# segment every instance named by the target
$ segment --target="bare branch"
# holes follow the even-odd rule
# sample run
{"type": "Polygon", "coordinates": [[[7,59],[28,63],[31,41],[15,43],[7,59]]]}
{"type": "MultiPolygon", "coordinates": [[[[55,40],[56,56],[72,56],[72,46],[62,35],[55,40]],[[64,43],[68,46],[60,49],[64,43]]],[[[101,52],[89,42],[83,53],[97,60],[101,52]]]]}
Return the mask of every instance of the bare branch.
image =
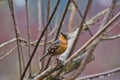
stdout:
{"type": "Polygon", "coordinates": [[[104,26],[109,20],[112,14],[112,12],[115,6],[116,2],[116,0],[112,0],[112,3],[110,7],[108,8],[106,13],[104,17],[100,26],[98,27],[100,28],[104,26]]]}
{"type": "MultiPolygon", "coordinates": [[[[41,9],[40,3],[42,2],[40,0],[38,0],[37,4],[38,3],[38,34],[40,34],[41,31],[42,19],[41,17],[42,16],[41,12],[43,12],[41,11],[42,9],[41,9]]],[[[38,36],[40,36],[38,35],[38,36]]]]}
{"type": "MultiPolygon", "coordinates": [[[[92,35],[93,37],[93,35],[88,25],[89,24],[85,24],[88,22],[84,21],[83,28],[84,30],[88,30],[88,31],[91,37],[92,35]]],[[[72,0],[73,3],[78,12],[80,17],[83,18],[83,16],[80,10],[79,9],[79,8],[74,0],[72,0]]]]}
{"type": "MultiPolygon", "coordinates": [[[[96,46],[101,40],[101,38],[99,38],[93,41],[95,42],[90,45],[94,45],[90,47],[93,47],[91,48],[86,49],[88,52],[87,56],[85,57],[81,63],[80,67],[78,69],[69,79],[69,80],[73,80],[81,74],[85,68],[87,64],[87,62],[89,58],[92,54],[96,46]]],[[[116,1],[114,0],[113,0],[112,4],[108,10],[108,11],[103,19],[101,26],[100,24],[100,29],[108,22],[109,16],[110,16],[114,6],[115,6],[116,1]]]]}
{"type": "MultiPolygon", "coordinates": [[[[29,12],[28,11],[29,11],[29,8],[28,8],[28,0],[25,0],[26,1],[27,37],[28,37],[28,55],[30,57],[30,54],[31,54],[31,45],[30,45],[30,26],[29,26],[29,12]]],[[[29,77],[31,77],[32,73],[31,73],[31,64],[29,68],[29,77]]],[[[25,66],[25,65],[24,65],[25,66]]],[[[25,67],[24,68],[25,68],[25,67]]]]}
{"type": "Polygon", "coordinates": [[[120,72],[120,67],[116,68],[112,70],[106,71],[101,73],[90,75],[79,78],[79,80],[88,80],[98,78],[102,78],[108,76],[114,75],[116,73],[120,72]]]}
{"type": "Polygon", "coordinates": [[[84,23],[88,13],[88,11],[91,5],[92,1],[93,0],[89,0],[87,6],[85,10],[84,16],[83,16],[81,24],[79,26],[78,33],[77,31],[76,37],[73,43],[72,47],[70,51],[69,56],[71,55],[74,49],[79,37],[78,37],[81,33],[83,26],[84,23]]]}
{"type": "Polygon", "coordinates": [[[22,74],[22,65],[21,58],[20,47],[21,45],[18,39],[19,39],[20,35],[19,29],[17,25],[15,16],[14,11],[14,9],[13,0],[9,0],[8,2],[10,10],[11,15],[13,20],[14,28],[17,41],[16,41],[18,52],[18,56],[20,69],[20,77],[22,74]]]}
{"type": "Polygon", "coordinates": [[[10,44],[14,42],[15,40],[16,42],[16,38],[14,38],[10,40],[1,44],[0,47],[1,48],[10,44]]]}
{"type": "Polygon", "coordinates": [[[70,3],[71,1],[72,0],[68,0],[67,4],[64,11],[63,15],[60,21],[59,26],[57,30],[56,36],[55,37],[55,41],[57,39],[60,31],[65,17],[70,3]]]}
{"type": "MultiPolygon", "coordinates": [[[[93,52],[96,47],[96,46],[98,43],[94,44],[93,43],[92,47],[87,50],[86,55],[81,62],[81,63],[77,70],[73,75],[72,73],[72,76],[64,80],[73,80],[79,76],[83,71],[85,69],[88,62],[88,61],[92,55],[93,52]]],[[[98,42],[99,42],[99,41],[98,40],[98,42]]]]}
{"type": "MultiPolygon", "coordinates": [[[[92,25],[100,21],[100,18],[105,15],[105,14],[108,10],[108,8],[106,8],[106,9],[100,12],[93,17],[88,21],[85,23],[88,25],[92,25]]],[[[118,3],[116,3],[115,7],[118,6],[120,6],[120,5],[119,1],[118,3]]]]}
{"type": "Polygon", "coordinates": [[[117,35],[109,37],[104,37],[101,39],[106,40],[113,40],[119,38],[120,38],[120,34],[117,35]]]}
{"type": "Polygon", "coordinates": [[[120,16],[120,12],[119,12],[115,15],[117,16],[115,16],[105,25],[103,26],[105,27],[103,27],[91,38],[78,50],[75,52],[77,53],[75,53],[69,58],[65,61],[65,65],[67,63],[79,55],[83,53],[79,53],[77,52],[81,52],[85,50],[87,46],[88,47],[96,38],[100,37],[100,35],[102,35],[110,25],[116,21],[116,18],[117,20],[120,16]]]}
{"type": "Polygon", "coordinates": [[[120,21],[117,21],[112,27],[107,30],[104,34],[106,34],[112,30],[113,28],[114,30],[114,26],[115,28],[120,22],[120,21]]]}
{"type": "MultiPolygon", "coordinates": [[[[43,56],[46,52],[47,43],[48,37],[48,28],[45,33],[44,48],[43,51],[43,56]]],[[[47,5],[47,18],[46,16],[48,22],[49,19],[50,13],[50,0],[48,0],[47,5]]],[[[50,62],[50,58],[51,59],[50,57],[47,62],[47,63],[43,69],[43,70],[47,68],[49,66],[50,62]]],[[[41,65],[42,66],[44,66],[44,59],[41,65]]]]}
{"type": "Polygon", "coordinates": [[[59,2],[57,2],[53,12],[48,21],[48,22],[44,28],[39,38],[33,51],[28,62],[22,75],[20,79],[20,80],[24,80],[23,79],[28,68],[33,58],[33,56],[34,56],[40,42],[45,32],[48,27],[48,26],[54,15],[58,7],[60,0],[57,1],[59,2]]]}
{"type": "MultiPolygon", "coordinates": [[[[74,22],[75,13],[76,13],[76,7],[73,4],[70,5],[71,6],[71,13],[70,13],[69,23],[68,23],[68,29],[69,31],[72,31],[73,26],[75,26],[73,24],[74,22]],[[72,5],[72,6],[71,5],[72,5]]],[[[73,1],[73,0],[72,0],[73,1]]],[[[74,1],[75,1],[75,0],[74,1]]]]}
{"type": "MultiPolygon", "coordinates": [[[[89,40],[78,50],[69,58],[65,61],[65,65],[71,61],[72,61],[72,59],[76,58],[78,56],[83,53],[84,50],[97,38],[100,37],[101,33],[102,35],[110,25],[115,22],[115,20],[119,18],[120,14],[120,12],[118,12],[118,14],[114,17],[102,28],[89,40]]],[[[51,66],[41,73],[38,75],[40,76],[34,77],[38,79],[42,79],[48,75],[56,71],[57,70],[59,70],[61,65],[59,66],[55,65],[51,65],[51,66]]]]}
{"type": "Polygon", "coordinates": [[[8,52],[3,54],[5,55],[0,56],[0,62],[2,60],[12,53],[17,47],[17,46],[13,48],[8,52]]]}

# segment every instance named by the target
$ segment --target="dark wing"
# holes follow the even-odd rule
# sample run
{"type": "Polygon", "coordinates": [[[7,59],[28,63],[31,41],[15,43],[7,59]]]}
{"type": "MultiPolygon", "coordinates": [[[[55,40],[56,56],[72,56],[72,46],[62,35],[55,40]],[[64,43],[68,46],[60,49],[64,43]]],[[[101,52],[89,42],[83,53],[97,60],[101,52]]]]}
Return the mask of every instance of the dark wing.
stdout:
{"type": "Polygon", "coordinates": [[[59,47],[59,43],[61,42],[58,40],[54,41],[49,47],[47,53],[48,51],[48,54],[54,55],[54,53],[59,47]]]}

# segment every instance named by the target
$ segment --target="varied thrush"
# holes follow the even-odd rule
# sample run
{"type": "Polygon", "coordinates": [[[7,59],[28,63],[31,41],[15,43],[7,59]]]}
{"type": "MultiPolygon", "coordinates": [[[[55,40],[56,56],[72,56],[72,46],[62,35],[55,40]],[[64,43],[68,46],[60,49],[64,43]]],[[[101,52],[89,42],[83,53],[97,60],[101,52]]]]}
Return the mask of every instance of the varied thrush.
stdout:
{"type": "Polygon", "coordinates": [[[68,46],[68,36],[65,34],[64,34],[61,32],[58,38],[59,39],[53,42],[52,43],[47,50],[45,54],[41,57],[40,61],[44,59],[46,56],[51,55],[51,56],[55,55],[59,55],[63,53],[64,53],[68,46]]]}

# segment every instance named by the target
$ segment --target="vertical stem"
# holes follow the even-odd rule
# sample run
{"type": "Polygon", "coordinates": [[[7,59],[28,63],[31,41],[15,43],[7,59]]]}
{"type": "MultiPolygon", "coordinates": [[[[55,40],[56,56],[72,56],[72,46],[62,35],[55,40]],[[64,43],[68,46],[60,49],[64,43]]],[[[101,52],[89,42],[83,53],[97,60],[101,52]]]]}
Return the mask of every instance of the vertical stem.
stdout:
{"type": "Polygon", "coordinates": [[[109,7],[104,17],[100,26],[99,25],[99,29],[103,27],[109,20],[112,14],[112,12],[115,6],[117,0],[112,0],[111,6],[109,7]]]}
{"type": "Polygon", "coordinates": [[[69,57],[71,55],[74,49],[79,37],[78,37],[81,33],[83,26],[84,23],[88,13],[88,11],[92,3],[92,0],[88,0],[88,3],[83,16],[82,21],[79,26],[79,31],[78,29],[77,35],[74,41],[71,49],[70,52],[69,57]]]}
{"type": "MultiPolygon", "coordinates": [[[[71,12],[68,25],[68,30],[69,32],[73,30],[72,29],[74,25],[73,26],[74,22],[74,19],[76,11],[76,7],[73,5],[72,4],[71,11],[71,12]]],[[[75,1],[77,0],[74,0],[75,1]]],[[[73,1],[73,0],[72,0],[72,1],[73,1]]]]}
{"type": "Polygon", "coordinates": [[[19,63],[20,71],[20,78],[22,74],[22,66],[21,59],[20,46],[19,38],[20,34],[19,29],[17,25],[15,16],[14,11],[14,9],[13,0],[8,0],[8,4],[9,4],[10,11],[13,21],[14,26],[15,34],[17,40],[16,41],[18,54],[19,63]]]}
{"type": "MultiPolygon", "coordinates": [[[[46,45],[47,41],[47,38],[48,34],[47,36],[48,30],[48,28],[45,33],[45,39],[44,44],[45,42],[44,46],[43,55],[46,53],[46,49],[47,43],[46,45]]],[[[48,22],[49,19],[50,11],[50,0],[48,0],[47,3],[47,18],[46,16],[48,22]]],[[[50,62],[50,60],[46,62],[48,63],[47,64],[51,63],[50,62]]],[[[47,65],[46,65],[47,67],[49,66],[47,65]]],[[[44,64],[44,59],[43,62],[44,64]]],[[[45,68],[44,67],[44,69],[45,69],[45,68]]]]}
{"type": "MultiPolygon", "coordinates": [[[[93,46],[93,48],[89,48],[87,51],[87,55],[85,57],[82,61],[79,68],[78,67],[78,71],[76,71],[73,77],[70,77],[72,78],[68,80],[73,80],[74,79],[78,76],[80,75],[78,74],[81,74],[85,68],[87,64],[87,62],[89,58],[92,54],[95,48],[95,47],[98,43],[99,42],[102,40],[100,38],[96,38],[98,39],[94,40],[94,43],[91,43],[91,46],[93,46]]],[[[112,3],[109,9],[108,10],[108,11],[102,21],[103,22],[100,26],[100,29],[104,27],[104,26],[108,21],[109,17],[110,17],[116,2],[116,0],[112,0],[112,3]]],[[[101,35],[102,35],[102,34],[101,33],[101,35]]]]}
{"type": "MultiPolygon", "coordinates": [[[[42,13],[41,2],[42,1],[38,0],[37,4],[38,2],[37,7],[38,5],[38,35],[37,35],[39,39],[39,36],[42,30],[41,31],[42,27],[41,29],[42,23],[42,13]]],[[[40,73],[42,69],[42,65],[40,71],[40,73]]],[[[39,63],[38,61],[38,65],[39,67],[39,63]]],[[[38,56],[38,58],[39,58],[39,57],[38,56]]]]}
{"type": "Polygon", "coordinates": [[[42,1],[38,0],[38,38],[41,30],[42,20],[42,18],[41,15],[42,17],[41,12],[42,12],[40,4],[41,2],[42,1]]]}
{"type": "Polygon", "coordinates": [[[72,0],[68,0],[67,4],[64,11],[63,15],[59,24],[59,26],[57,30],[56,36],[55,37],[55,41],[57,39],[62,26],[62,24],[66,15],[69,5],[71,1],[72,0]]]}
{"type": "MultiPolygon", "coordinates": [[[[45,14],[45,9],[44,4],[45,6],[45,0],[43,0],[42,3],[43,7],[42,5],[42,22],[44,27],[45,23],[45,19],[43,18],[46,18],[44,14],[45,14]]],[[[43,54],[44,56],[46,45],[46,36],[45,36],[45,40],[44,42],[45,44],[44,45],[43,54]]],[[[44,66],[44,59],[41,64],[41,70],[43,70],[44,66]]],[[[45,35],[46,35],[46,32],[48,28],[47,28],[45,32],[45,35]]]]}
{"type": "MultiPolygon", "coordinates": [[[[30,57],[31,52],[30,39],[30,32],[29,19],[29,14],[28,10],[29,12],[28,4],[28,0],[26,0],[26,13],[27,25],[27,31],[28,43],[28,56],[30,57]]],[[[29,71],[29,76],[30,78],[32,74],[31,73],[31,66],[30,64],[29,71]]]]}
{"type": "MultiPolygon", "coordinates": [[[[79,8],[74,0],[72,0],[73,3],[75,7],[78,12],[80,17],[83,18],[83,16],[80,10],[79,9],[79,8]]],[[[86,21],[84,21],[84,23],[86,26],[85,30],[87,30],[92,38],[93,35],[89,27],[86,23],[86,21]]]]}
{"type": "Polygon", "coordinates": [[[48,21],[41,34],[38,40],[32,53],[29,60],[28,61],[28,62],[22,75],[20,79],[21,80],[23,80],[24,77],[26,72],[27,71],[30,64],[35,54],[39,44],[45,32],[48,27],[48,26],[52,19],[57,9],[60,2],[60,0],[58,0],[55,7],[53,12],[48,21]]]}

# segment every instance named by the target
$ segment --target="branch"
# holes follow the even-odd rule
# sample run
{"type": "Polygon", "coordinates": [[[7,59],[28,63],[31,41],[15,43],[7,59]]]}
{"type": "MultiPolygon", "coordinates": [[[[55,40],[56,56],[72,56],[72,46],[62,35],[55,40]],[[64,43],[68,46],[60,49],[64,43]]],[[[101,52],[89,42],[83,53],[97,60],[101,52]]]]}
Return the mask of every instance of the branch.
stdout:
{"type": "MultiPolygon", "coordinates": [[[[10,50],[6,53],[2,53],[4,54],[0,57],[0,61],[8,56],[16,49],[17,49],[17,47],[15,48],[14,46],[14,48],[10,50]]],[[[16,38],[14,38],[10,40],[1,44],[0,47],[1,48],[3,48],[8,45],[14,42],[15,40],[16,42],[16,38]]],[[[25,44],[21,44],[22,48],[24,46],[28,46],[28,44],[27,40],[20,38],[19,37],[19,42],[23,42],[25,44]]],[[[35,43],[33,42],[30,43],[31,46],[35,46],[35,43]]],[[[53,40],[50,41],[49,40],[47,44],[51,44],[49,43],[53,42],[53,40]]],[[[44,44],[45,43],[40,43],[39,46],[43,46],[44,44]]]]}
{"type": "Polygon", "coordinates": [[[20,70],[20,77],[22,74],[22,67],[21,56],[20,49],[21,45],[18,39],[19,39],[20,35],[19,29],[17,25],[15,16],[14,11],[14,9],[13,0],[9,0],[8,3],[10,10],[11,15],[13,20],[14,27],[16,39],[18,41],[16,41],[18,52],[18,57],[20,70]]]}
{"type": "MultiPolygon", "coordinates": [[[[31,51],[30,38],[30,32],[29,19],[29,11],[28,4],[28,0],[24,0],[26,1],[26,13],[27,25],[27,36],[28,40],[27,38],[28,42],[28,57],[30,57],[31,51]]],[[[30,78],[32,74],[31,71],[31,66],[30,64],[29,71],[29,76],[30,78]]],[[[24,61],[24,60],[23,59],[23,61],[24,61]]],[[[25,65],[24,64],[24,66],[25,66],[25,65]]]]}
{"type": "MultiPolygon", "coordinates": [[[[72,60],[74,61],[72,61],[65,66],[64,68],[61,76],[63,77],[65,73],[66,74],[67,74],[75,70],[79,71],[78,70],[80,64],[81,65],[83,59],[87,56],[88,52],[83,53],[85,54],[81,54],[81,55],[74,59],[72,60]]],[[[95,59],[94,55],[91,55],[88,60],[87,63],[87,64],[91,62],[95,59]]],[[[68,78],[65,80],[70,80],[68,78]]],[[[74,74],[70,75],[73,76],[73,75],[74,74]]],[[[92,48],[91,47],[91,49],[92,49],[92,48]]],[[[70,78],[70,77],[69,76],[69,78],[70,78]]]]}
{"type": "MultiPolygon", "coordinates": [[[[94,47],[92,44],[92,48],[91,48],[87,50],[86,55],[81,62],[81,63],[77,70],[74,74],[70,75],[72,76],[64,80],[73,80],[81,74],[86,67],[87,64],[89,60],[92,55],[93,52],[96,47],[96,45],[99,43],[95,44],[94,43],[94,47]]],[[[99,41],[98,40],[98,42],[99,42],[99,41]]],[[[84,54],[85,54],[85,53],[84,52],[84,54]]]]}
{"type": "Polygon", "coordinates": [[[0,56],[0,62],[2,60],[13,52],[17,47],[18,46],[15,47],[10,50],[8,51],[10,52],[4,53],[4,55],[0,56]]]}
{"type": "Polygon", "coordinates": [[[63,15],[60,21],[59,26],[57,30],[56,36],[55,37],[55,41],[57,39],[60,31],[65,17],[70,3],[71,1],[72,0],[68,0],[67,4],[64,11],[63,15]]]}
{"type": "MultiPolygon", "coordinates": [[[[37,4],[38,3],[37,7],[38,5],[38,34],[41,34],[39,33],[43,30],[41,30],[42,22],[42,12],[41,5],[40,7],[41,2],[42,1],[38,0],[37,4]]],[[[39,38],[39,35],[38,36],[39,38]]]]}
{"type": "Polygon", "coordinates": [[[100,26],[98,27],[100,28],[104,26],[109,20],[112,14],[113,9],[114,9],[116,2],[116,0],[112,0],[112,2],[108,9],[107,10],[107,11],[104,17],[100,26]]]}
{"type": "MultiPolygon", "coordinates": [[[[90,36],[94,36],[93,35],[86,21],[84,21],[83,31],[84,30],[88,30],[88,31],[90,35],[90,36]]],[[[79,8],[74,0],[72,0],[73,3],[78,12],[80,17],[83,18],[83,16],[80,10],[79,9],[79,8]]]]}
{"type": "Polygon", "coordinates": [[[65,61],[65,65],[66,64],[71,61],[71,60],[75,58],[81,54],[83,53],[77,53],[79,52],[83,52],[95,39],[101,36],[101,34],[103,34],[110,25],[116,21],[116,18],[117,20],[120,16],[120,12],[119,12],[115,15],[117,16],[115,16],[105,25],[92,37],[78,50],[69,58],[65,61]]]}
{"type": "MultiPolygon", "coordinates": [[[[45,33],[45,38],[44,43],[43,54],[42,57],[46,52],[47,45],[48,35],[48,28],[45,33]]],[[[46,70],[44,69],[48,68],[49,65],[51,60],[51,56],[48,60],[46,65],[43,63],[45,63],[44,59],[41,63],[42,63],[41,66],[41,70],[46,70]],[[44,67],[44,65],[45,65],[45,66],[44,67]]],[[[47,5],[47,17],[46,15],[47,22],[49,20],[50,12],[50,0],[48,0],[47,5]]]]}
{"type": "Polygon", "coordinates": [[[119,38],[120,38],[120,34],[117,35],[109,37],[104,37],[101,39],[106,40],[113,40],[119,38]]]}
{"type": "MultiPolygon", "coordinates": [[[[111,24],[115,22],[115,20],[119,18],[120,14],[120,12],[118,12],[118,14],[114,17],[102,28],[89,40],[78,50],[69,58],[65,61],[65,65],[66,65],[74,59],[81,54],[83,54],[83,51],[93,42],[96,38],[100,37],[101,34],[105,32],[103,31],[107,31],[106,30],[111,24]]],[[[37,76],[37,78],[42,79],[52,73],[60,69],[61,68],[61,64],[60,66],[58,66],[54,64],[55,65],[52,65],[46,69],[46,70],[39,74],[39,76],[37,76]]]]}
{"type": "Polygon", "coordinates": [[[10,40],[1,44],[0,47],[0,48],[4,48],[3,47],[8,45],[14,42],[15,40],[16,42],[16,38],[14,38],[10,40]]]}
{"type": "MultiPolygon", "coordinates": [[[[72,31],[74,25],[72,24],[74,24],[74,20],[76,12],[76,7],[72,4],[70,4],[71,9],[70,16],[68,23],[68,30],[69,32],[72,31]]],[[[72,1],[73,3],[73,0],[72,1]]]]}
{"type": "Polygon", "coordinates": [[[57,2],[53,12],[48,21],[48,22],[44,28],[39,38],[33,51],[28,62],[22,75],[20,79],[20,80],[24,80],[23,79],[28,68],[33,58],[33,56],[34,56],[40,42],[45,32],[48,27],[48,26],[52,19],[58,7],[60,0],[57,1],[59,2],[57,2]]]}
{"type": "MultiPolygon", "coordinates": [[[[85,68],[87,64],[87,62],[89,58],[92,54],[94,50],[97,45],[101,40],[101,38],[99,38],[93,41],[95,42],[90,45],[92,47],[90,48],[86,49],[88,53],[84,59],[82,61],[80,66],[77,70],[68,80],[73,80],[81,74],[85,68]],[[92,45],[93,45],[94,46],[92,46],[92,45]]],[[[110,16],[114,6],[116,2],[117,1],[113,0],[112,4],[108,10],[108,11],[102,21],[102,24],[100,25],[100,29],[108,22],[109,16],[110,16]]],[[[89,46],[88,45],[88,47],[89,47],[89,46]]]]}
{"type": "Polygon", "coordinates": [[[115,69],[104,72],[96,74],[90,75],[83,77],[79,78],[79,80],[89,80],[97,78],[102,78],[106,76],[110,76],[116,73],[120,72],[120,67],[116,68],[115,69]]]}
{"type": "Polygon", "coordinates": [[[114,30],[114,26],[115,28],[120,22],[120,21],[117,21],[112,27],[108,29],[105,33],[106,34],[112,30],[113,28],[114,30]]]}

